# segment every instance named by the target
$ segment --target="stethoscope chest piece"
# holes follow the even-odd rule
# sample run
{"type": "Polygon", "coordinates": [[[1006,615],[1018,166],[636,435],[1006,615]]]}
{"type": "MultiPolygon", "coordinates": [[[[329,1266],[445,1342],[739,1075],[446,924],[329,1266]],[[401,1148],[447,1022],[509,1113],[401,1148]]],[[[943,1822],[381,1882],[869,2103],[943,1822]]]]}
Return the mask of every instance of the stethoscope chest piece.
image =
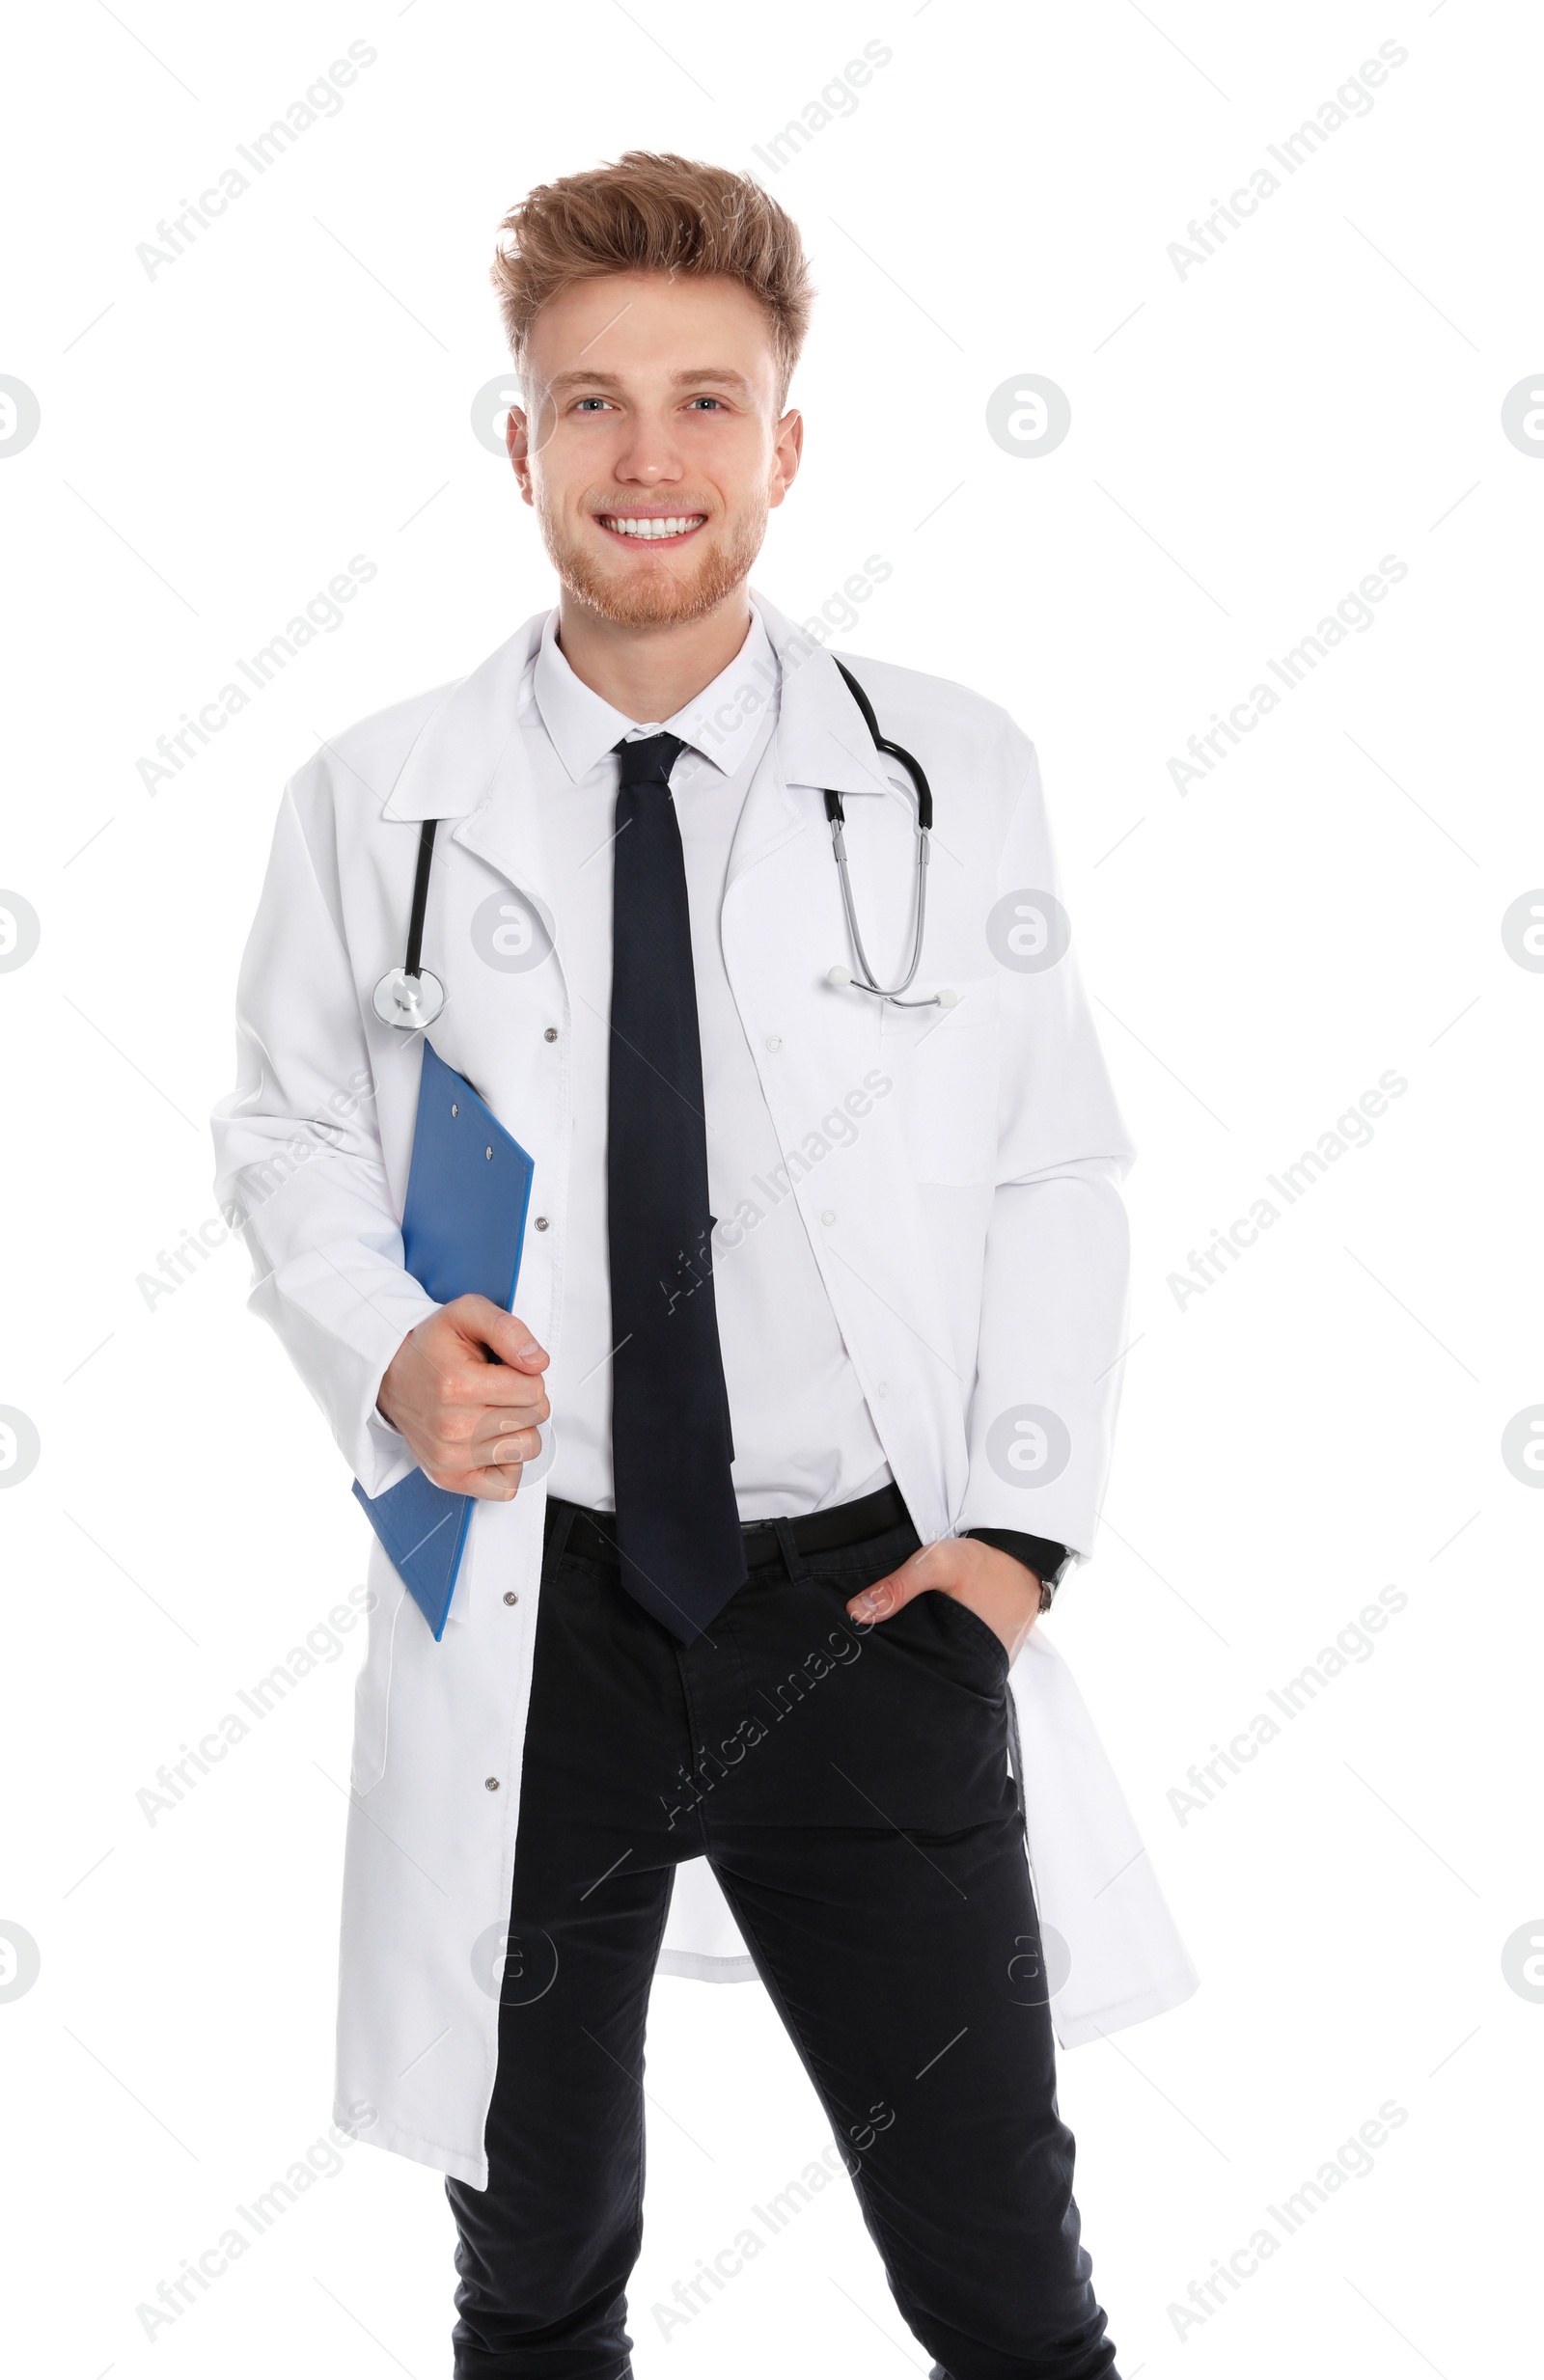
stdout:
{"type": "Polygon", "coordinates": [[[404,965],[389,970],[376,984],[372,997],[373,1011],[384,1024],[407,1031],[427,1027],[438,1018],[446,1003],[445,989],[438,978],[420,965],[430,871],[437,822],[436,818],[422,820],[404,965]]]}
{"type": "MultiPolygon", "coordinates": [[[[874,711],[863,688],[841,661],[835,665],[853,697],[876,750],[896,760],[909,775],[917,802],[916,885],[911,951],[903,974],[888,988],[877,981],[864,948],[854,905],[844,840],[844,812],[841,793],[826,789],[824,797],[843,911],[859,973],[844,966],[832,966],[825,979],[834,989],[859,991],[896,1007],[951,1009],[959,998],[950,987],[925,996],[903,998],[918,972],[924,945],[930,834],[933,810],[931,790],[920,762],[902,747],[881,735],[874,711]]],[[[373,1011],[385,1025],[406,1031],[424,1029],[439,1018],[447,999],[440,980],[420,966],[437,818],[422,819],[404,964],[389,971],[373,988],[373,1011]]]]}
{"type": "Polygon", "coordinates": [[[440,1016],[445,1004],[446,993],[438,978],[427,970],[412,974],[402,966],[389,971],[376,984],[372,1001],[375,1012],[384,1024],[405,1030],[427,1028],[440,1016]]]}

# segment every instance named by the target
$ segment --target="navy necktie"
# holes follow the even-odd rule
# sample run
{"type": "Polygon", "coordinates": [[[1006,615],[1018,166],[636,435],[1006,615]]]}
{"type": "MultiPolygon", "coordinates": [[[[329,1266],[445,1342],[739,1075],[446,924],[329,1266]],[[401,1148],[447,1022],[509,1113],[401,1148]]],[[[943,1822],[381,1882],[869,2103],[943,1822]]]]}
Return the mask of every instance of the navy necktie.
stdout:
{"type": "Polygon", "coordinates": [[[613,1454],[617,1529],[623,1587],[683,1644],[694,1641],[748,1574],[731,1471],[733,1450],[714,1300],[701,1050],[683,851],[668,778],[683,740],[663,732],[617,744],[620,771],[614,832],[613,975],[609,1077],[607,1182],[613,1354],[613,1454]]]}

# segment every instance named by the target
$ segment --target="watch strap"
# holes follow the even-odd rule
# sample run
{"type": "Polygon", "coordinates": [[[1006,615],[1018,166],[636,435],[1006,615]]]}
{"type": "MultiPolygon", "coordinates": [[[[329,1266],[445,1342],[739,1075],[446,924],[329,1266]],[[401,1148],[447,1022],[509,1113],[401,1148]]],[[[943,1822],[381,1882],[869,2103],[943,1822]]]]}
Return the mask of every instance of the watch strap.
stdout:
{"type": "Polygon", "coordinates": [[[1073,1561],[1073,1555],[1064,1545],[1027,1533],[988,1526],[968,1528],[963,1535],[988,1544],[1025,1564],[1037,1577],[1041,1587],[1040,1610],[1049,1609],[1061,1579],[1073,1561]]]}

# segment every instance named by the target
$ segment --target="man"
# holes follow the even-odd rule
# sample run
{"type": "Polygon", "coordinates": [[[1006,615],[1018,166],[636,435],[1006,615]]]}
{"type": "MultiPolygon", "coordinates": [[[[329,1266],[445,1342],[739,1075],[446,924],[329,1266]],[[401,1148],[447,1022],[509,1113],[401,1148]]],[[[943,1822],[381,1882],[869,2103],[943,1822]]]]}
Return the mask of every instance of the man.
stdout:
{"type": "Polygon", "coordinates": [[[1002,711],[951,684],[864,660],[851,672],[748,589],[748,573],[799,469],[803,424],[786,399],[811,300],[796,229],[748,178],[637,151],[533,193],[508,217],[495,276],[526,403],[510,411],[509,452],[560,582],[560,599],[459,685],[398,705],[328,746],[288,788],[239,992],[240,1084],[216,1113],[221,1195],[253,1247],[256,1307],[278,1327],[370,1496],[412,1472],[479,1500],[441,1642],[375,1546],[371,1639],[359,1683],[344,1919],[339,2121],[444,2172],[457,2228],[459,2380],[609,2380],[630,2370],[624,2287],[641,2240],[643,2025],[678,1872],[677,1971],[759,1973],[816,2088],[904,2319],[952,2380],[1088,2380],[1115,2369],[1071,2193],[1073,2140],[1057,2114],[1051,1995],[1089,2036],[1173,2004],[1195,1983],[1075,1695],[1032,1632],[1062,1567],[1090,1550],[1116,1409],[1128,1263],[1118,1182],[1132,1160],[1067,948],[1033,749],[1002,711]],[[431,1043],[535,1160],[515,1314],[472,1296],[436,1305],[403,1269],[400,1231],[423,1038],[380,1022],[372,989],[401,956],[424,820],[439,820],[422,949],[449,994],[431,1043]],[[1040,1870],[1077,1875],[1070,1984],[1032,1896],[1025,1825],[1040,1870]],[[937,800],[923,944],[914,963],[920,803],[894,748],[914,752],[937,800]],[[1020,1749],[1008,1672],[1051,1681],[1020,1749]],[[834,861],[829,796],[840,796],[855,929],[834,861]]]}

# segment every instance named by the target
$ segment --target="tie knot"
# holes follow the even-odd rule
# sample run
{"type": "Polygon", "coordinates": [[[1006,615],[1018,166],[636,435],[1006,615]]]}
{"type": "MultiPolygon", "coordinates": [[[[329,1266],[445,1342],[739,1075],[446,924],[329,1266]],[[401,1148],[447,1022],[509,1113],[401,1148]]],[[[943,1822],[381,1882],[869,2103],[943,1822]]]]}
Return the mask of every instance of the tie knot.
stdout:
{"type": "Polygon", "coordinates": [[[685,741],[666,730],[646,738],[624,738],[613,748],[620,759],[620,784],[626,786],[648,784],[667,786],[675,760],[685,748],[685,741]]]}

